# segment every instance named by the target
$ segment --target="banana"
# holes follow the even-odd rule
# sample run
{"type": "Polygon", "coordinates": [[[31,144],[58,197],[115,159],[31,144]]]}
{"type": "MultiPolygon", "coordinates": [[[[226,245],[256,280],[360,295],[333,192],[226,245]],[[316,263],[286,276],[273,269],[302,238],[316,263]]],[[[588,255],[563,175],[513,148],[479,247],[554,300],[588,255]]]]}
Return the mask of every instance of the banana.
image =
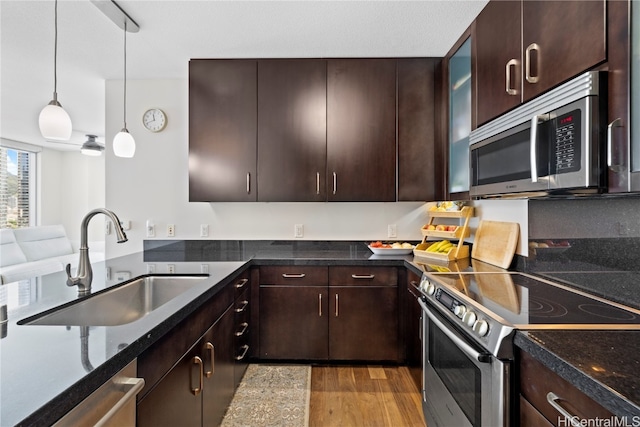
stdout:
{"type": "Polygon", "coordinates": [[[427,250],[427,251],[432,252],[438,252],[439,248],[447,241],[444,240],[442,241],[438,241],[432,244],[427,250]]]}

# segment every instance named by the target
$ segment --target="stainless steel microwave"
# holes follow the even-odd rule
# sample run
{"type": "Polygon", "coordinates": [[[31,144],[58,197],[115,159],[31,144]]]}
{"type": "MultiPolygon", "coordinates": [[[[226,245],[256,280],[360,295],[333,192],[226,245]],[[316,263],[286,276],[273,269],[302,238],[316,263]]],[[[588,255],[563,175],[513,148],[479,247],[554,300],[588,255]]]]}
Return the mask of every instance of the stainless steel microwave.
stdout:
{"type": "Polygon", "coordinates": [[[538,97],[473,131],[470,137],[470,195],[475,198],[509,196],[518,196],[522,197],[555,194],[604,191],[606,184],[606,172],[604,135],[606,120],[606,75],[601,72],[588,72],[538,97]]]}

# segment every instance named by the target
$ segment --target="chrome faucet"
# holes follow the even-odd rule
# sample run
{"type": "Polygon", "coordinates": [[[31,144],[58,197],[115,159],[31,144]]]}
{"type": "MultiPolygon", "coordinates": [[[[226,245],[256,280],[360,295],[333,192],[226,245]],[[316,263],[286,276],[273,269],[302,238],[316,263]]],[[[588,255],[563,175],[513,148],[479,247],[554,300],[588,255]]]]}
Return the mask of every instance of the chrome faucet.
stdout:
{"type": "Polygon", "coordinates": [[[126,235],[123,230],[119,219],[112,211],[102,208],[98,208],[89,212],[83,219],[81,225],[81,239],[79,251],[79,261],[76,273],[76,277],[72,277],[71,272],[71,265],[67,264],[66,269],[68,286],[78,286],[78,295],[82,296],[90,294],[93,275],[92,269],[89,257],[88,238],[88,225],[91,218],[97,214],[101,213],[109,217],[113,223],[117,237],[117,242],[122,243],[128,240],[126,235]]]}

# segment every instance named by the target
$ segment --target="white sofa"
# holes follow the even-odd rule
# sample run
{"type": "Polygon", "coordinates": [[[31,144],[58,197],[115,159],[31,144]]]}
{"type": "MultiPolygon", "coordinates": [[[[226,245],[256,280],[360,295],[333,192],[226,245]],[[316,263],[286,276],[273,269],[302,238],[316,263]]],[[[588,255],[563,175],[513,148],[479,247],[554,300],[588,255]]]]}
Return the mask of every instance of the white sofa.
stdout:
{"type": "MultiPolygon", "coordinates": [[[[62,225],[52,225],[15,229],[0,229],[0,283],[8,283],[55,272],[64,270],[67,264],[71,264],[74,269],[77,265],[79,257],[77,247],[75,250],[62,225]]],[[[91,250],[92,245],[89,244],[91,262],[104,260],[104,247],[97,246],[96,251],[91,250]]]]}

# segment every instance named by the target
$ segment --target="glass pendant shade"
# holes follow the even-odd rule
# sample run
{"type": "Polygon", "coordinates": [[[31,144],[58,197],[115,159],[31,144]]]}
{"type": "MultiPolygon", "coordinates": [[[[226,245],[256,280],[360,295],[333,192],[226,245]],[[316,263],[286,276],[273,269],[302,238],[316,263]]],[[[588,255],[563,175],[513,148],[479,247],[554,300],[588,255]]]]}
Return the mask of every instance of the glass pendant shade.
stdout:
{"type": "Polygon", "coordinates": [[[96,135],[87,135],[88,139],[81,147],[81,153],[85,155],[92,156],[101,156],[102,152],[104,149],[103,145],[98,144],[96,140],[95,141],[96,135]]]}
{"type": "Polygon", "coordinates": [[[65,141],[70,139],[72,132],[72,125],[70,117],[66,111],[61,106],[58,102],[54,100],[44,107],[39,116],[39,126],[42,136],[47,140],[65,141]]]}
{"type": "Polygon", "coordinates": [[[131,158],[134,156],[136,147],[134,138],[128,131],[125,127],[114,137],[113,146],[114,154],[119,157],[131,158]]]}

